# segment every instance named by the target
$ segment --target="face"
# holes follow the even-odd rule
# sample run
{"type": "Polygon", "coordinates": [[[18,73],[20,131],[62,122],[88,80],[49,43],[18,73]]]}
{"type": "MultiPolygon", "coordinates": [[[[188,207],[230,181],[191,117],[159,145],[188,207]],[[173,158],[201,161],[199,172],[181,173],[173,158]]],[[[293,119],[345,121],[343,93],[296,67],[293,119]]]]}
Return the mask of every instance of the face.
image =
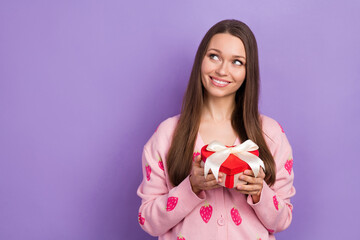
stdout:
{"type": "Polygon", "coordinates": [[[226,97],[231,96],[235,97],[236,92],[242,84],[246,75],[246,69],[245,65],[246,61],[246,54],[244,44],[239,38],[227,33],[221,33],[213,36],[210,41],[204,58],[201,67],[201,75],[202,83],[206,91],[208,97],[226,97]]]}

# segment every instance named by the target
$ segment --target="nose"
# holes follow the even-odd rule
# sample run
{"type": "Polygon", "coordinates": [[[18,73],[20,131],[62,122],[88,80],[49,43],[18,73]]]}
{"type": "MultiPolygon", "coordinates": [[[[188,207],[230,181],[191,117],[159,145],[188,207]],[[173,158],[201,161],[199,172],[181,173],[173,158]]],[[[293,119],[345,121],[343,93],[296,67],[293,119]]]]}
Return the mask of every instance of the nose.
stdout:
{"type": "Polygon", "coordinates": [[[216,73],[220,76],[224,76],[228,74],[228,72],[227,65],[225,61],[221,62],[221,63],[216,70],[216,73]]]}

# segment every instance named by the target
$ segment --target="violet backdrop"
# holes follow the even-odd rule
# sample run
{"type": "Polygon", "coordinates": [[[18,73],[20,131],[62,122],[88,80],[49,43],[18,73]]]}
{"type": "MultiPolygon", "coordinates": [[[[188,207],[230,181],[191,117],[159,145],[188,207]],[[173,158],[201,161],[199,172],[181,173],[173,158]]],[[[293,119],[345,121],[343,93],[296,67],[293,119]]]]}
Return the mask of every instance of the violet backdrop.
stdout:
{"type": "Polygon", "coordinates": [[[153,239],[138,227],[137,217],[140,201],[135,192],[141,181],[141,155],[143,146],[161,121],[178,113],[198,44],[207,30],[218,21],[231,18],[242,20],[253,30],[258,41],[262,84],[261,93],[261,112],[272,117],[281,123],[293,148],[296,195],[292,200],[294,205],[293,222],[287,230],[277,235],[277,239],[321,239],[334,240],[358,237],[358,224],[355,220],[360,216],[358,170],[360,166],[358,158],[360,110],[360,52],[359,1],[305,1],[265,0],[249,1],[241,0],[125,1],[107,0],[37,1],[1,0],[0,6],[0,239],[9,240],[39,239],[44,240],[153,239]]]}

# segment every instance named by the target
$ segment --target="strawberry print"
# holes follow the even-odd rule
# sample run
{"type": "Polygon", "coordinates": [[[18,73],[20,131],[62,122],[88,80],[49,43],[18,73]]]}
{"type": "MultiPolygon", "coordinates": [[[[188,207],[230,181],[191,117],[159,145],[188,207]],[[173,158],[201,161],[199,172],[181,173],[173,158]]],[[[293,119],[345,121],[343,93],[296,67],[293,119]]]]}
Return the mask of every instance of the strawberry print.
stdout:
{"type": "Polygon", "coordinates": [[[281,125],[280,124],[279,122],[278,124],[280,127],[282,132],[284,133],[284,131],[281,125]]]}
{"type": "Polygon", "coordinates": [[[201,207],[200,210],[200,214],[202,218],[205,223],[208,223],[211,217],[213,210],[212,206],[209,204],[207,203],[201,207]]]}
{"type": "Polygon", "coordinates": [[[242,217],[241,219],[238,209],[236,209],[235,207],[231,209],[231,215],[232,219],[236,225],[240,225],[242,221],[242,217]]]}
{"type": "Polygon", "coordinates": [[[169,197],[167,201],[167,205],[166,210],[168,211],[172,211],[176,206],[178,202],[178,197],[169,197]]]}
{"type": "Polygon", "coordinates": [[[193,159],[194,161],[196,157],[200,155],[200,152],[197,151],[193,153],[193,159]]]}
{"type": "Polygon", "coordinates": [[[145,165],[146,173],[147,181],[150,181],[151,167],[147,164],[145,165]]]}
{"type": "Polygon", "coordinates": [[[279,203],[276,197],[276,195],[274,195],[273,198],[273,202],[276,209],[277,210],[279,210],[279,203]]]}
{"type": "Polygon", "coordinates": [[[163,162],[160,156],[159,155],[158,167],[159,165],[160,169],[164,171],[164,167],[163,162]]]}
{"type": "Polygon", "coordinates": [[[293,166],[293,161],[292,157],[289,157],[289,158],[286,162],[284,166],[287,171],[288,171],[289,175],[291,175],[291,171],[293,166]]]}
{"type": "Polygon", "coordinates": [[[276,232],[272,229],[267,229],[269,233],[273,233],[276,232]]]}
{"type": "Polygon", "coordinates": [[[177,236],[177,240],[185,240],[185,239],[181,234],[177,236]]]}
{"type": "Polygon", "coordinates": [[[140,211],[138,217],[138,223],[139,221],[140,225],[144,225],[145,221],[145,218],[142,217],[140,211]]]}

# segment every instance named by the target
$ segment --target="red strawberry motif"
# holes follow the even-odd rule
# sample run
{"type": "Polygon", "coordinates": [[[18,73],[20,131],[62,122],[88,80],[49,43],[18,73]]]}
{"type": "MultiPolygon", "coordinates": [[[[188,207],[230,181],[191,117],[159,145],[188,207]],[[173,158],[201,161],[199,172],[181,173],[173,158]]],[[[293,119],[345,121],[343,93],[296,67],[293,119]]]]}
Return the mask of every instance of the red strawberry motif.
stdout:
{"type": "Polygon", "coordinates": [[[145,218],[142,217],[140,211],[138,217],[138,223],[139,221],[140,225],[144,225],[145,221],[145,218]]]}
{"type": "Polygon", "coordinates": [[[146,173],[147,181],[149,181],[150,180],[151,168],[148,164],[145,165],[146,173]]]}
{"type": "Polygon", "coordinates": [[[158,164],[161,170],[162,169],[164,172],[164,167],[163,162],[160,156],[159,159],[158,164]]]}
{"type": "Polygon", "coordinates": [[[181,234],[177,236],[177,240],[185,240],[185,239],[181,234]]]}
{"type": "Polygon", "coordinates": [[[193,160],[198,156],[200,155],[200,152],[197,151],[193,153],[193,160]]]}
{"type": "Polygon", "coordinates": [[[271,229],[267,229],[269,233],[274,233],[275,231],[271,229]]]}
{"type": "Polygon", "coordinates": [[[276,197],[276,195],[274,195],[273,198],[273,202],[276,209],[277,210],[279,210],[279,203],[276,197]]]}
{"type": "Polygon", "coordinates": [[[231,215],[232,219],[236,225],[240,225],[242,221],[242,219],[239,213],[238,209],[236,209],[235,207],[231,209],[231,215]]]}
{"type": "Polygon", "coordinates": [[[286,167],[284,168],[288,171],[289,175],[291,175],[291,171],[293,166],[293,159],[290,157],[286,162],[284,167],[286,167]]]}
{"type": "Polygon", "coordinates": [[[166,210],[168,211],[172,211],[176,206],[178,202],[178,197],[169,197],[167,201],[167,206],[166,210]]]}
{"type": "Polygon", "coordinates": [[[280,127],[282,132],[284,133],[284,131],[281,125],[280,124],[279,122],[278,124],[280,127]]]}
{"type": "Polygon", "coordinates": [[[205,223],[208,223],[211,217],[213,209],[211,205],[207,203],[201,207],[200,210],[200,214],[202,218],[205,223]]]}

